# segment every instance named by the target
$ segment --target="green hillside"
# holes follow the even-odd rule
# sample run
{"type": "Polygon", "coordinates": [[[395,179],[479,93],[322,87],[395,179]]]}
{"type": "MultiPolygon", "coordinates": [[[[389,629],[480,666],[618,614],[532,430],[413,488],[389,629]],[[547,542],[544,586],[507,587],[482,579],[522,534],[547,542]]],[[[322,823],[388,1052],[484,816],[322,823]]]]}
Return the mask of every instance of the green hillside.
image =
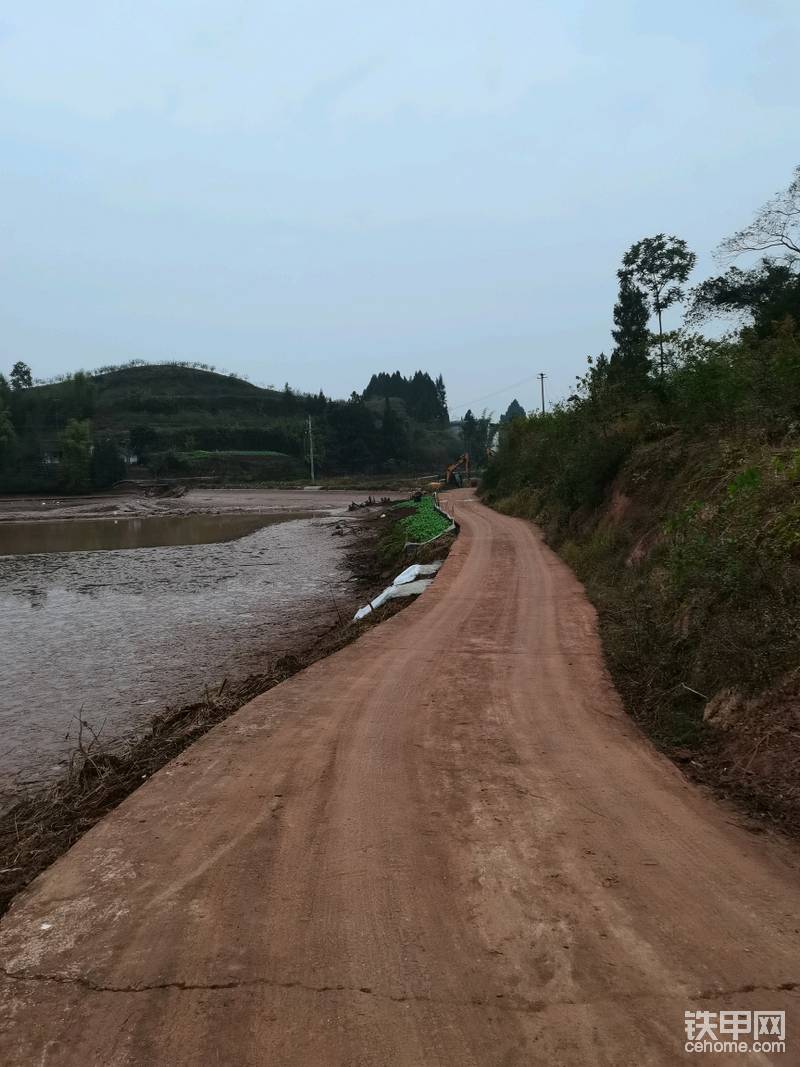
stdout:
{"type": "Polygon", "coordinates": [[[381,397],[374,391],[342,401],[316,395],[262,388],[237,377],[194,366],[173,363],[105,368],[97,373],[78,372],[59,381],[34,385],[15,369],[10,376],[14,389],[0,379],[0,491],[28,491],[51,488],[68,491],[101,486],[143,469],[160,475],[205,476],[224,481],[300,479],[308,476],[308,415],[312,418],[316,467],[319,476],[436,471],[452,459],[458,445],[447,429],[443,382],[438,380],[442,403],[426,421],[408,413],[409,387],[435,393],[431,377],[418,371],[413,380],[394,375],[406,397],[381,397]]]}
{"type": "MultiPolygon", "coordinates": [[[[246,428],[264,430],[266,420],[298,415],[296,398],[279,391],[262,388],[236,377],[185,366],[167,364],[126,367],[91,376],[78,374],[61,382],[34,387],[19,398],[19,405],[33,424],[44,433],[60,432],[69,418],[91,418],[96,431],[122,435],[138,425],[150,427],[168,445],[181,444],[181,434],[188,430],[219,429],[226,426],[231,431],[246,428]]],[[[230,441],[232,445],[245,446],[243,442],[230,441]]]]}

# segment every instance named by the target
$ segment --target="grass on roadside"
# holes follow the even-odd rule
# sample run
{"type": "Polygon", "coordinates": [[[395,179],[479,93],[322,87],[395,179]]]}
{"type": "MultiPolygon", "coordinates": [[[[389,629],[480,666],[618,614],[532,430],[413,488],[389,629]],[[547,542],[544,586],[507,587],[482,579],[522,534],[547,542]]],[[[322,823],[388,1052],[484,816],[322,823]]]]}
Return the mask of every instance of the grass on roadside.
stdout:
{"type": "Polygon", "coordinates": [[[400,524],[405,532],[408,541],[416,543],[424,543],[446,531],[453,524],[436,508],[433,496],[427,495],[418,502],[412,502],[408,505],[415,509],[411,514],[400,520],[400,524]]]}

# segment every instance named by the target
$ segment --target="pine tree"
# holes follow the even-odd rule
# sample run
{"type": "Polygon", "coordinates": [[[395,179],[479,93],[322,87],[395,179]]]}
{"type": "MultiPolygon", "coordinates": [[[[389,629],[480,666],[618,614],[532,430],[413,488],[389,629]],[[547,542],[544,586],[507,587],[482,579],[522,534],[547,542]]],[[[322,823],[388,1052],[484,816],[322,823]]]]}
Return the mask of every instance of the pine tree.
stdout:
{"type": "Polygon", "coordinates": [[[462,431],[464,450],[467,454],[474,451],[474,441],[476,434],[476,427],[477,419],[469,408],[462,419],[462,431]]]}
{"type": "Polygon", "coordinates": [[[383,372],[373,374],[363,394],[364,401],[375,397],[402,399],[409,415],[415,420],[425,423],[439,423],[445,425],[449,423],[444,382],[441,375],[434,381],[427,372],[417,370],[411,378],[404,377],[398,370],[390,374],[383,372]]]}
{"type": "Polygon", "coordinates": [[[435,380],[435,388],[437,401],[439,410],[438,415],[439,421],[444,425],[449,424],[449,414],[447,404],[445,383],[440,373],[435,380]]]}
{"type": "Polygon", "coordinates": [[[619,297],[613,312],[615,328],[611,332],[616,345],[609,362],[610,376],[627,388],[640,389],[644,383],[650,370],[649,347],[650,335],[648,329],[649,313],[645,295],[634,283],[629,272],[619,271],[620,285],[619,297]]]}
{"type": "Polygon", "coordinates": [[[518,417],[525,417],[525,410],[516,398],[514,398],[508,407],[506,411],[500,418],[500,422],[503,423],[509,422],[518,417]]]}

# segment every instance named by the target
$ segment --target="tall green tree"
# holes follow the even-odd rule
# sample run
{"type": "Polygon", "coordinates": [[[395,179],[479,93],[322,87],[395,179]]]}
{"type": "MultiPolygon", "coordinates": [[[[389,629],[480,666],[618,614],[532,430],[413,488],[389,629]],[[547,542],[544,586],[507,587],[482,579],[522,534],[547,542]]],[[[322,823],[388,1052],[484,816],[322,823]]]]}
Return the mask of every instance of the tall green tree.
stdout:
{"type": "Polygon", "coordinates": [[[10,379],[11,385],[14,390],[19,390],[31,388],[33,384],[32,373],[30,367],[22,361],[17,361],[14,365],[10,373],[10,379]]]}
{"type": "Polygon", "coordinates": [[[384,372],[373,374],[363,394],[364,400],[389,397],[403,400],[410,417],[425,423],[436,422],[446,425],[449,421],[446,403],[446,390],[440,374],[435,383],[428,373],[417,370],[412,377],[406,378],[397,371],[391,374],[384,372]]]}
{"type": "Polygon", "coordinates": [[[465,452],[470,453],[475,445],[473,443],[475,438],[477,421],[471,409],[468,409],[462,420],[462,436],[465,452]]]}
{"type": "Polygon", "coordinates": [[[449,414],[447,404],[446,389],[443,377],[440,373],[435,380],[435,385],[436,397],[439,409],[439,421],[444,425],[449,424],[449,414]]]}
{"type": "Polygon", "coordinates": [[[526,413],[525,410],[516,398],[514,398],[509,405],[504,414],[500,416],[500,423],[506,423],[511,421],[516,418],[525,417],[526,413]]]}
{"type": "Polygon", "coordinates": [[[597,417],[601,419],[605,417],[605,401],[608,393],[610,369],[610,361],[602,351],[597,357],[587,356],[587,374],[577,377],[577,393],[569,399],[579,407],[581,397],[586,397],[593,404],[597,417]]]}
{"type": "Polygon", "coordinates": [[[61,435],[62,467],[63,480],[67,489],[78,492],[86,490],[90,483],[91,443],[91,426],[88,420],[71,419],[61,435]]]}
{"type": "Polygon", "coordinates": [[[662,233],[636,242],[623,257],[623,265],[620,275],[627,274],[647,295],[650,301],[650,311],[657,316],[659,338],[660,368],[662,377],[665,369],[662,314],[668,308],[683,299],[682,285],[687,279],[696,262],[696,256],[682,239],[662,233]]]}
{"type": "Polygon", "coordinates": [[[619,271],[620,287],[619,296],[613,312],[614,328],[611,332],[616,346],[609,360],[610,374],[621,385],[630,391],[640,391],[650,370],[649,347],[650,336],[648,328],[649,315],[646,298],[643,293],[634,283],[629,273],[619,271]]]}

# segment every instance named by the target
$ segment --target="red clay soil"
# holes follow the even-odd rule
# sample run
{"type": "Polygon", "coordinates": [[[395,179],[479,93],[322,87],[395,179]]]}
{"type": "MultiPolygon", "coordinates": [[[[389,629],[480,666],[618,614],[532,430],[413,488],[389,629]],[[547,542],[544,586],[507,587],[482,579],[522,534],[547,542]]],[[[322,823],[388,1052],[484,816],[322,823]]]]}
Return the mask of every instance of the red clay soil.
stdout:
{"type": "Polygon", "coordinates": [[[789,1050],[773,1062],[800,1063],[800,895],[798,850],[773,834],[752,835],[733,812],[689,782],[644,740],[626,716],[603,667],[594,614],[579,583],[526,522],[492,513],[465,492],[450,495],[463,531],[434,585],[414,605],[345,648],[257,698],[168,765],[97,826],[18,898],[1,927],[2,986],[0,1063],[49,1067],[199,1065],[449,1065],[767,1063],[769,1056],[685,1056],[684,1010],[786,1009],[789,1050]]]}

